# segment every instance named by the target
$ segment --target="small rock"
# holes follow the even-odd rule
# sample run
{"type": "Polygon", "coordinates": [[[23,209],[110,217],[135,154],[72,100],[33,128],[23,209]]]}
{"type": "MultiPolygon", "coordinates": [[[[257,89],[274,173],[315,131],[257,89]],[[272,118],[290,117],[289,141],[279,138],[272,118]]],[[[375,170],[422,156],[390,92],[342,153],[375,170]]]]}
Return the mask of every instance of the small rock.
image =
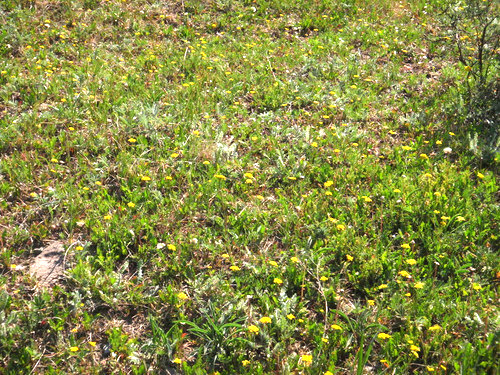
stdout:
{"type": "Polygon", "coordinates": [[[59,241],[55,241],[48,246],[42,249],[40,253],[35,257],[30,267],[29,274],[37,280],[38,286],[43,287],[50,287],[54,285],[64,277],[64,256],[65,252],[63,243],[59,241]]]}

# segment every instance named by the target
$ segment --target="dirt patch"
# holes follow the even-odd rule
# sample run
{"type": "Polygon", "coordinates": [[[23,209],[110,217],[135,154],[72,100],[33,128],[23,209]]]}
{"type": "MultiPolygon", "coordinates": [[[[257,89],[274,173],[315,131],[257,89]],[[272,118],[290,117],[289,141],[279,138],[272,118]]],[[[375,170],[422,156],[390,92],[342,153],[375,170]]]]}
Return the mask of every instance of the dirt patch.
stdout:
{"type": "Polygon", "coordinates": [[[55,241],[48,246],[42,249],[41,253],[35,257],[30,267],[30,275],[36,279],[39,287],[50,287],[58,283],[64,276],[64,260],[65,252],[63,243],[59,241],[55,241]]]}

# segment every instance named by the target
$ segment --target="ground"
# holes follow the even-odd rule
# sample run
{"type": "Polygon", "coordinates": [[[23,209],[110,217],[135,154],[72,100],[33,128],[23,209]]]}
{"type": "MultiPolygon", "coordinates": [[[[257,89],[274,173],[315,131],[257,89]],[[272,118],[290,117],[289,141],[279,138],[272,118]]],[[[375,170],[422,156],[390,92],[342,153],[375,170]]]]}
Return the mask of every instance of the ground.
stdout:
{"type": "Polygon", "coordinates": [[[0,373],[30,373],[341,374],[368,373],[415,374],[494,373],[498,367],[498,226],[499,210],[498,147],[486,136],[495,101],[499,50],[488,42],[481,43],[481,25],[499,9],[495,1],[343,1],[185,0],[181,1],[4,0],[0,7],[0,373]],[[44,260],[58,272],[47,284],[35,269],[50,250],[54,258],[44,260]],[[469,16],[478,9],[484,17],[469,16]]]}

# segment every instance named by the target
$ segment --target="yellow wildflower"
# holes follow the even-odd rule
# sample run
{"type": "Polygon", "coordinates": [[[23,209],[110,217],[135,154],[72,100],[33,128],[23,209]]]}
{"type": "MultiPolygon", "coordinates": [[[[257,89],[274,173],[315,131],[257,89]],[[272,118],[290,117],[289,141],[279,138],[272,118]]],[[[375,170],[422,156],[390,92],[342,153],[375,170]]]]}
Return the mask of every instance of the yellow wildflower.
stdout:
{"type": "Polygon", "coordinates": [[[302,361],[307,364],[311,364],[313,359],[312,355],[307,355],[305,354],[301,356],[302,361]]]}
{"type": "Polygon", "coordinates": [[[414,285],[415,288],[417,289],[421,289],[423,288],[425,284],[422,282],[416,282],[414,285]]]}
{"type": "Polygon", "coordinates": [[[407,271],[403,270],[397,273],[399,274],[399,275],[406,278],[410,278],[410,274],[407,271]]]}
{"type": "Polygon", "coordinates": [[[432,331],[436,331],[441,330],[441,326],[437,324],[432,325],[434,326],[429,327],[429,329],[427,330],[432,331]]]}
{"type": "Polygon", "coordinates": [[[249,332],[254,333],[252,334],[257,334],[259,332],[259,328],[258,327],[254,325],[250,325],[248,328],[249,332]]]}
{"type": "Polygon", "coordinates": [[[260,317],[259,322],[261,322],[263,324],[268,324],[272,323],[272,319],[269,317],[265,316],[261,318],[260,317]]]}
{"type": "Polygon", "coordinates": [[[183,292],[181,292],[177,294],[177,296],[180,300],[184,300],[188,299],[188,296],[183,292]]]}
{"type": "Polygon", "coordinates": [[[380,339],[384,340],[387,339],[391,338],[392,336],[388,334],[381,332],[383,333],[379,333],[377,337],[380,339]]]}

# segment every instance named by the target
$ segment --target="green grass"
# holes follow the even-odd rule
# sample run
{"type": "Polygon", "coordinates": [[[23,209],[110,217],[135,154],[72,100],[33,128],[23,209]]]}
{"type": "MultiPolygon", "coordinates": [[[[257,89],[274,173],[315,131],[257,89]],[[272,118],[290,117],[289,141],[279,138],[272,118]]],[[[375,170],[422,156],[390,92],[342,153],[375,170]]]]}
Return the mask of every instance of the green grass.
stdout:
{"type": "MultiPolygon", "coordinates": [[[[185,374],[299,374],[430,373],[449,374],[494,373],[498,365],[499,206],[498,151],[488,163],[468,143],[460,88],[473,80],[474,64],[469,68],[458,61],[455,45],[446,33],[441,16],[445,1],[186,0],[182,1],[5,0],[0,5],[0,373],[156,373],[172,367],[185,374]],[[67,246],[67,276],[61,284],[40,292],[27,271],[38,248],[59,239],[67,246]]],[[[498,77],[498,50],[492,52],[490,75],[498,77]]],[[[474,40],[462,40],[469,49],[474,63],[474,40]]],[[[472,35],[472,25],[464,24],[463,35],[472,35]]]]}

